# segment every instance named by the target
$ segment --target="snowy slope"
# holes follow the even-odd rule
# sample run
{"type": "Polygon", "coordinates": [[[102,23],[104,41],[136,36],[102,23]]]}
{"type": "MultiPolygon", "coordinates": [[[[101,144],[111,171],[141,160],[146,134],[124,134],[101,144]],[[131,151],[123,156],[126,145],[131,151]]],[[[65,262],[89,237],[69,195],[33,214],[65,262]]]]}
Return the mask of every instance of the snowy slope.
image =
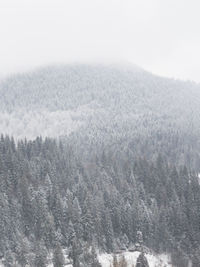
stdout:
{"type": "Polygon", "coordinates": [[[122,135],[130,130],[130,136],[136,127],[152,127],[152,122],[155,122],[155,127],[162,126],[164,122],[177,125],[178,129],[197,131],[199,135],[200,91],[200,86],[193,83],[184,82],[158,77],[136,67],[126,66],[82,65],[72,65],[49,67],[37,70],[34,72],[11,76],[0,81],[0,133],[12,135],[17,138],[22,138],[26,136],[29,139],[33,139],[39,135],[53,137],[68,135],[73,132],[80,131],[80,127],[85,126],[83,133],[90,131],[97,136],[102,132],[102,129],[111,129],[122,135]],[[147,121],[151,123],[147,125],[147,121]]]}
{"type": "MultiPolygon", "coordinates": [[[[172,265],[170,263],[170,258],[166,255],[157,255],[147,254],[144,256],[146,256],[150,267],[172,267],[172,265]]],[[[127,267],[131,267],[136,265],[137,257],[139,256],[140,252],[125,252],[116,256],[119,258],[124,255],[128,265],[127,267]]],[[[111,254],[102,254],[100,255],[99,256],[99,261],[102,265],[102,267],[110,267],[113,261],[113,255],[111,254]]]]}

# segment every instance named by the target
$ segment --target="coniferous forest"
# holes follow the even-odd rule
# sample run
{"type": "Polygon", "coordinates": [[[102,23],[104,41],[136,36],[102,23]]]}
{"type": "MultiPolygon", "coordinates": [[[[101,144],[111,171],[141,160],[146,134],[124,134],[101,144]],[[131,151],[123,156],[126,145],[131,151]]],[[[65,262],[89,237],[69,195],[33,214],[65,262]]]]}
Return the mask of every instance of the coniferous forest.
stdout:
{"type": "Polygon", "coordinates": [[[4,259],[5,266],[31,266],[42,267],[48,265],[50,253],[55,267],[64,266],[63,249],[66,249],[74,267],[99,267],[97,251],[111,253],[121,249],[127,249],[137,242],[137,232],[142,231],[145,247],[157,253],[171,254],[174,266],[186,267],[190,258],[194,267],[200,266],[200,144],[199,140],[200,128],[199,114],[200,108],[200,88],[197,84],[161,78],[139,69],[125,69],[97,66],[64,67],[43,69],[33,73],[11,77],[0,83],[0,115],[2,119],[0,145],[0,257],[4,259]],[[30,130],[29,121],[33,124],[30,130]]]}

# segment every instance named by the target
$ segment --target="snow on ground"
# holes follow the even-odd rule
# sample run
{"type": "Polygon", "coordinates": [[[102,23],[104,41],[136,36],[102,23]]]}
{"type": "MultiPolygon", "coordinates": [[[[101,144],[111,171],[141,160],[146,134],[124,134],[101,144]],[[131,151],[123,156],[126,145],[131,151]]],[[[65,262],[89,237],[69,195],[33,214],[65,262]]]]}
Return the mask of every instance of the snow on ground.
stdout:
{"type": "MultiPolygon", "coordinates": [[[[67,249],[63,249],[63,253],[65,262],[65,265],[63,266],[68,267],[73,267],[73,264],[72,266],[71,262],[68,257],[68,250],[67,249]]],[[[48,258],[49,262],[52,262],[48,264],[48,267],[54,267],[52,260],[53,255],[51,254],[53,253],[51,253],[48,258]]]]}
{"type": "MultiPolygon", "coordinates": [[[[172,265],[170,263],[170,257],[167,255],[161,255],[145,254],[145,257],[146,255],[150,267],[172,267],[172,265]]],[[[127,267],[132,267],[136,265],[137,257],[139,256],[140,252],[123,252],[125,253],[118,254],[117,257],[118,259],[122,256],[124,255],[128,265],[127,267]]],[[[103,254],[99,254],[98,257],[100,264],[101,262],[102,267],[108,267],[112,266],[113,260],[113,254],[109,254],[105,253],[103,254]]],[[[65,263],[65,267],[73,267],[64,250],[65,263]]],[[[2,261],[0,261],[0,267],[4,267],[4,265],[2,263],[2,261]]],[[[49,267],[53,267],[53,263],[49,263],[48,266],[49,267]]]]}
{"type": "MultiPolygon", "coordinates": [[[[170,257],[167,255],[161,255],[145,254],[145,257],[146,255],[150,267],[172,267],[172,265],[170,263],[170,257]]],[[[128,267],[131,267],[136,265],[137,257],[139,256],[140,252],[125,252],[121,254],[118,254],[117,256],[118,260],[121,256],[125,256],[125,258],[128,264],[128,267]]],[[[98,258],[99,258],[99,262],[101,263],[102,267],[110,267],[113,261],[113,256],[112,254],[108,254],[104,253],[106,254],[100,254],[98,258]]]]}

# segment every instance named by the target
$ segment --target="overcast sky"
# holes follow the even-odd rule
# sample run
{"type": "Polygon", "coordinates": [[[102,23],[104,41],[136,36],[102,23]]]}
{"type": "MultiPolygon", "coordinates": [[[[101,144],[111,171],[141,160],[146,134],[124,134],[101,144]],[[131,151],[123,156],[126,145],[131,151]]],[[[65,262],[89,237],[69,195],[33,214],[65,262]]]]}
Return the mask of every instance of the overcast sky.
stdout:
{"type": "Polygon", "coordinates": [[[140,66],[154,73],[165,76],[200,81],[200,0],[77,0],[0,0],[0,74],[22,71],[44,65],[56,63],[67,63],[75,61],[99,61],[114,62],[127,61],[140,66]]]}

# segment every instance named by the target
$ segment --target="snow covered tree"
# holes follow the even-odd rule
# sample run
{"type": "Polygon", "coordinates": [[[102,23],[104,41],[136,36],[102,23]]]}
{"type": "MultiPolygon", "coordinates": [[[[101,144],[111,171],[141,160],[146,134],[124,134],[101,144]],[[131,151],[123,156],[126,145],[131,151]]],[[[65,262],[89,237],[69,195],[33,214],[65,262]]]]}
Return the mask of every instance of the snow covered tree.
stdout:
{"type": "Polygon", "coordinates": [[[144,254],[143,252],[141,253],[140,254],[137,259],[136,266],[137,267],[149,267],[149,265],[147,259],[144,254]]]}
{"type": "Polygon", "coordinates": [[[34,261],[35,267],[46,267],[47,263],[47,251],[45,247],[44,242],[40,241],[35,244],[36,245],[35,254],[35,259],[34,261]]]}
{"type": "Polygon", "coordinates": [[[64,257],[61,246],[58,244],[57,243],[55,250],[54,248],[53,257],[53,261],[54,267],[63,267],[65,262],[64,259],[64,257]]]}

